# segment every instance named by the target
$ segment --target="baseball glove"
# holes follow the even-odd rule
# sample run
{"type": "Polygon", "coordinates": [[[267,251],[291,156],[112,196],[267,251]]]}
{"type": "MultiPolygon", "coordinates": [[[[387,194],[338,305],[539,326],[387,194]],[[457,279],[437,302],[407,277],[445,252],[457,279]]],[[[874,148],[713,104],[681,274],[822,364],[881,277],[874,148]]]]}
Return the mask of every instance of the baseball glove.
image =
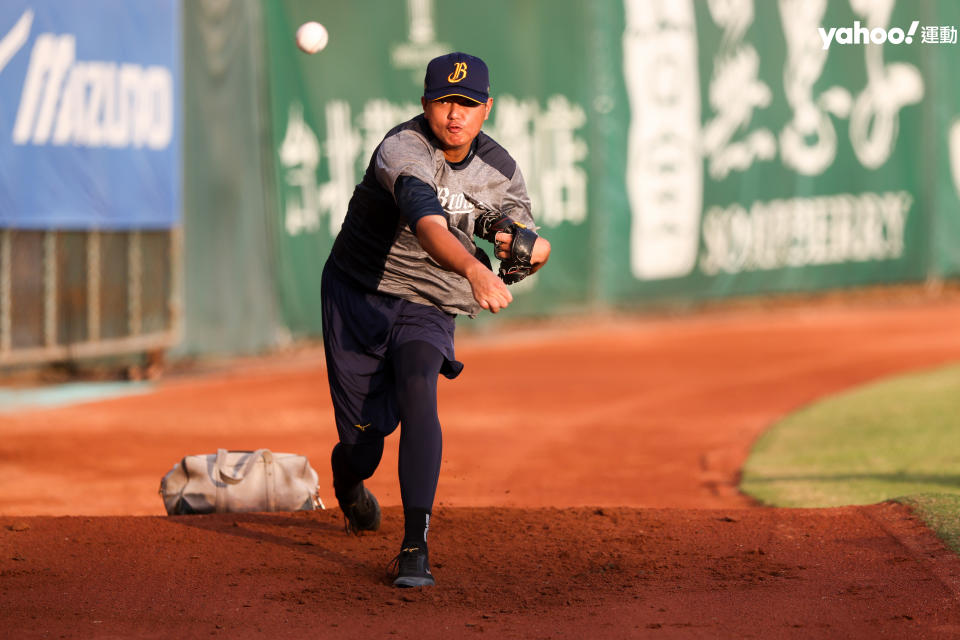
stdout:
{"type": "Polygon", "coordinates": [[[480,213],[475,217],[474,234],[495,244],[498,251],[504,248],[496,239],[497,233],[506,233],[512,236],[509,248],[509,256],[501,261],[498,275],[504,283],[509,285],[520,281],[530,274],[532,269],[532,253],[538,234],[521,223],[515,221],[508,216],[466,195],[467,200],[477,207],[480,213]]]}

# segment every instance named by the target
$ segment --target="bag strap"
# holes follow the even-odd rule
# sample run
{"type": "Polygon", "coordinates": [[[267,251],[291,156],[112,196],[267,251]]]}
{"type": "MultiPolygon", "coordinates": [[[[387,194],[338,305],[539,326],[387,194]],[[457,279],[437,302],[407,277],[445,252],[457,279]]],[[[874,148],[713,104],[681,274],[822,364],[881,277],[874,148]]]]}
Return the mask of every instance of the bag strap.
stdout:
{"type": "Polygon", "coordinates": [[[233,474],[226,469],[226,459],[229,452],[227,449],[219,448],[214,466],[215,479],[222,482],[215,482],[216,487],[215,512],[222,513],[227,511],[226,498],[227,485],[239,484],[251,469],[262,458],[265,464],[265,489],[268,511],[276,511],[275,489],[274,456],[269,449],[263,448],[253,451],[247,459],[242,468],[233,474]]]}
{"type": "Polygon", "coordinates": [[[272,512],[276,511],[275,485],[276,481],[276,476],[275,471],[276,467],[272,453],[264,448],[263,454],[265,465],[265,477],[267,506],[268,510],[272,512]]]}
{"type": "Polygon", "coordinates": [[[237,484],[241,482],[250,470],[262,457],[268,465],[273,464],[273,455],[271,451],[267,449],[259,449],[250,453],[242,468],[235,472],[230,472],[226,467],[226,458],[229,451],[225,449],[218,449],[217,457],[215,465],[215,472],[218,479],[227,484],[237,484]]]}

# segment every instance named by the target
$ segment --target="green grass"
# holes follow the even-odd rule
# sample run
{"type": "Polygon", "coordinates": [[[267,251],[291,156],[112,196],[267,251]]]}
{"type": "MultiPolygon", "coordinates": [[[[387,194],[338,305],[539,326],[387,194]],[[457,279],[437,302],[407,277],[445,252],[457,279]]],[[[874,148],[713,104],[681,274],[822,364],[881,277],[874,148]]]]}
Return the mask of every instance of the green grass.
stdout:
{"type": "Polygon", "coordinates": [[[819,507],[866,504],[896,499],[910,506],[951,546],[960,552],[960,403],[960,365],[947,368],[890,379],[825,399],[779,421],[758,440],[745,466],[740,489],[766,504],[788,507],[819,507]]]}
{"type": "Polygon", "coordinates": [[[907,505],[915,511],[929,528],[936,532],[939,537],[954,551],[960,555],[960,496],[953,494],[924,494],[899,498],[897,501],[907,505]]]}

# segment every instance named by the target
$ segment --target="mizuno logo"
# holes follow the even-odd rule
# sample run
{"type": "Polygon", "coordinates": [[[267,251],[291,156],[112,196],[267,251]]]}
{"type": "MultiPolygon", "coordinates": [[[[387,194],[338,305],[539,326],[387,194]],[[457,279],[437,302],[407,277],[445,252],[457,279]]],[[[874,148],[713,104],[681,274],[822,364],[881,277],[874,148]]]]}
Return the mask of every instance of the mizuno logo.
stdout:
{"type": "MultiPolygon", "coordinates": [[[[15,145],[44,145],[85,147],[166,149],[172,141],[175,109],[174,82],[172,71],[164,66],[149,66],[114,60],[78,60],[76,54],[78,47],[76,34],[38,33],[32,47],[11,137],[15,145]]],[[[33,23],[34,11],[27,9],[9,32],[0,38],[0,71],[28,43],[33,23]]]]}
{"type": "Polygon", "coordinates": [[[467,74],[467,63],[463,62],[456,62],[454,71],[447,77],[448,81],[452,83],[456,83],[461,81],[466,78],[467,74]]]}
{"type": "Polygon", "coordinates": [[[359,424],[354,425],[357,429],[363,432],[372,425],[370,424],[372,423],[368,423],[363,425],[359,424]]]}

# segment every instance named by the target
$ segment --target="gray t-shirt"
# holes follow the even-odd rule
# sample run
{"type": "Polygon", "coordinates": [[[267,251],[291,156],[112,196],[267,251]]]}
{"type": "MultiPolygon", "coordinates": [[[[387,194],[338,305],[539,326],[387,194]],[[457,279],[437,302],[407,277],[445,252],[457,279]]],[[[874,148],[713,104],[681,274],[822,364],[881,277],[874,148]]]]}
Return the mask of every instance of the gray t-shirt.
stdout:
{"type": "Polygon", "coordinates": [[[505,213],[515,220],[535,229],[525,185],[521,172],[507,151],[482,131],[475,141],[469,157],[454,166],[446,161],[424,117],[420,115],[392,129],[374,152],[363,179],[356,187],[342,227],[332,249],[332,258],[337,266],[362,287],[423,304],[431,304],[450,314],[477,315],[482,308],[474,300],[469,282],[460,275],[442,268],[422,248],[397,203],[394,188],[401,175],[416,178],[434,189],[448,220],[448,228],[473,255],[479,250],[474,241],[473,228],[477,211],[463,194],[505,213]]]}

